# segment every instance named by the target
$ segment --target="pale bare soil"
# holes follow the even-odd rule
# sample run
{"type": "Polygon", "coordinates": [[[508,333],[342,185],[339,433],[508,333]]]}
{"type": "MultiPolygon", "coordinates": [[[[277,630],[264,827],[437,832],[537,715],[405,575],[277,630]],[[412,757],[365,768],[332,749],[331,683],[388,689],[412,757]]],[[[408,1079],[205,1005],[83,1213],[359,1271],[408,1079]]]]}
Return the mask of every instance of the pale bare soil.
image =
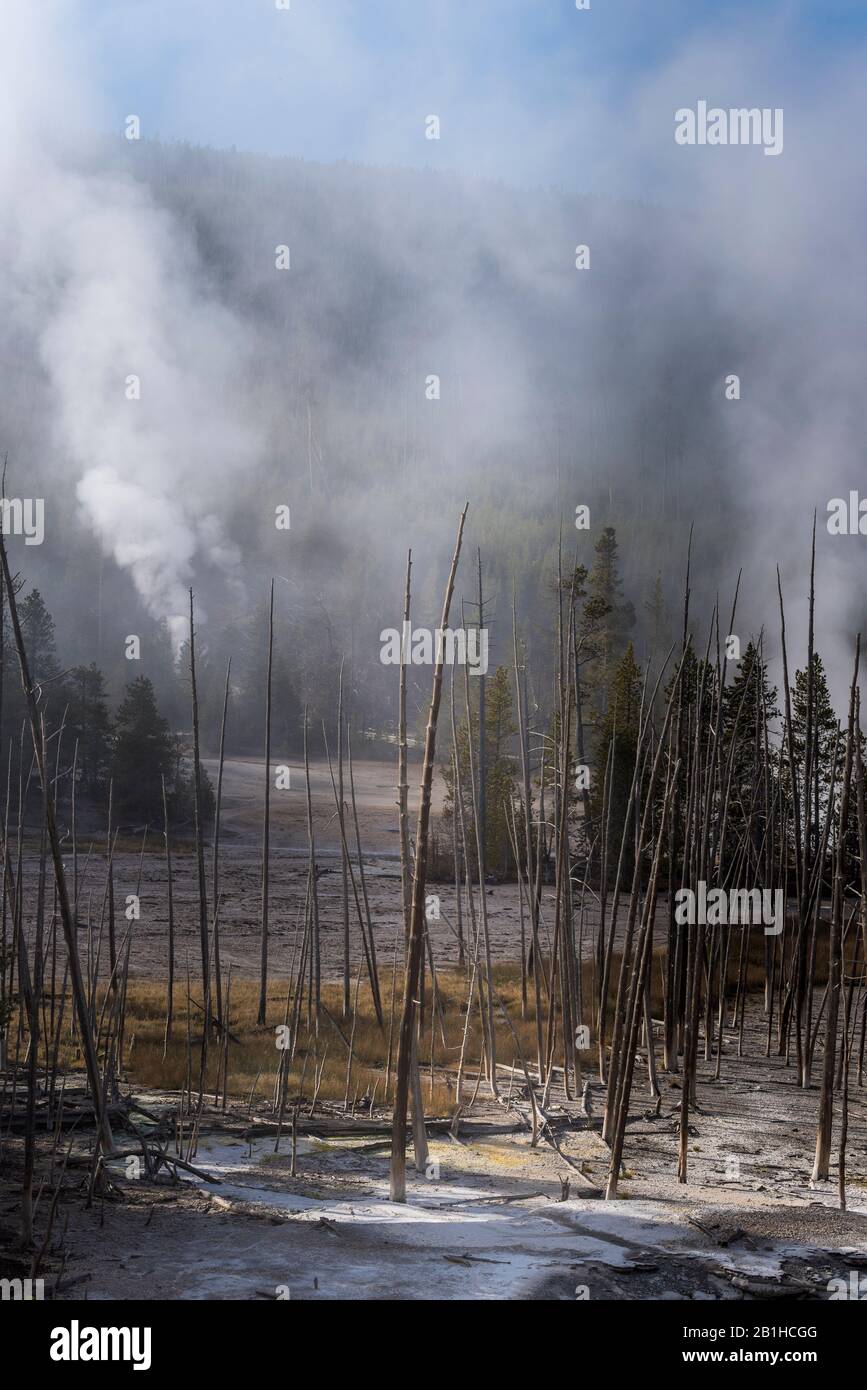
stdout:
{"type": "MultiPolygon", "coordinates": [[[[220,1184],[190,1178],[178,1188],[126,1182],[122,1200],[105,1200],[90,1212],[70,1201],[67,1276],[87,1275],[67,1296],[95,1298],[248,1299],[575,1299],[681,1298],[829,1298],[829,1280],[867,1274],[867,1112],[864,1089],[853,1088],[849,1135],[849,1211],[837,1210],[836,1177],[815,1192],[809,1185],[818,1091],[802,1092],[781,1058],[737,1057],[736,1037],[727,1033],[720,1082],[709,1079],[710,1067],[700,1065],[699,1108],[692,1116],[689,1183],[676,1182],[676,1119],[680,1093],[673,1078],[662,1077],[663,1101],[657,1117],[642,1076],[637,1076],[618,1201],[604,1202],[589,1185],[604,1187],[609,1158],[594,1119],[587,1123],[562,1095],[553,1095],[548,1114],[570,1125],[556,1131],[563,1153],[588,1176],[582,1180],[548,1143],[531,1146],[523,1085],[503,1083],[500,1106],[482,1096],[454,1140],[440,1128],[431,1132],[431,1176],[411,1174],[406,1207],[388,1203],[388,1140],[362,1132],[356,1139],[307,1137],[323,1120],[301,1118],[297,1178],[290,1177],[288,1135],[274,1155],[275,1139],[256,1132],[267,1117],[236,1109],[229,1133],[222,1118],[207,1122],[195,1162],[220,1184]],[[572,1186],[562,1201],[564,1177],[572,1186]]],[[[751,1001],[747,1046],[761,1051],[764,1031],[757,1000],[751,1001]]]]}
{"type": "MultiPolygon", "coordinates": [[[[260,956],[262,883],[261,853],[263,760],[234,759],[225,764],[220,857],[220,933],[222,962],[237,975],[257,975],[260,956]]],[[[370,909],[379,960],[390,964],[401,910],[395,769],[390,764],[369,760],[355,763],[356,798],[370,909]]],[[[269,909],[270,967],[274,979],[288,975],[306,894],[307,872],[306,796],[303,765],[290,763],[291,790],[272,793],[269,909]]],[[[123,916],[128,895],[139,893],[141,917],[131,925],[130,973],[157,979],[166,973],[168,954],[167,878],[160,826],[146,836],[144,856],[128,847],[115,851],[114,868],[118,940],[127,929],[123,916]]],[[[323,975],[338,976],[343,970],[344,938],[340,836],[327,762],[318,759],[311,766],[311,796],[315,836],[323,975]]],[[[79,842],[79,911],[81,951],[107,960],[105,916],[105,842],[79,842]]],[[[197,870],[192,845],[188,838],[173,845],[173,883],[176,959],[182,970],[188,954],[193,968],[200,955],[197,870]]],[[[496,961],[519,961],[521,944],[520,909],[516,884],[489,883],[486,887],[492,955],[496,961]]],[[[436,963],[458,964],[457,911],[454,884],[432,881],[428,887],[440,897],[441,918],[428,917],[436,963]]],[[[597,902],[591,896],[580,931],[584,956],[591,954],[598,921],[597,902]]],[[[350,965],[356,967],[362,949],[354,896],[350,885],[350,965]]],[[[553,916],[553,888],[543,889],[543,943],[553,916]]],[[[414,828],[418,794],[418,764],[410,767],[410,816],[414,828]]],[[[31,854],[25,866],[25,882],[35,890],[24,901],[36,903],[36,860],[31,854]]],[[[436,817],[442,810],[444,788],[440,778],[434,781],[433,808],[436,817]]],[[[212,913],[212,857],[209,845],[206,857],[207,892],[212,913]]],[[[351,854],[356,855],[351,812],[346,823],[351,854]]],[[[666,913],[662,903],[658,913],[661,934],[666,913]]],[[[68,853],[65,864],[71,882],[73,861],[68,853]]],[[[205,764],[216,781],[216,764],[205,764]]],[[[356,866],[356,884],[361,901],[360,875],[356,866]]]]}
{"type": "MultiPolygon", "coordinates": [[[[353,771],[362,845],[365,852],[397,855],[397,765],[386,761],[353,758],[353,771]]],[[[221,825],[228,840],[258,845],[261,841],[264,785],[264,760],[257,758],[228,758],[224,768],[221,825]]],[[[307,851],[306,782],[303,760],[274,757],[272,761],[272,784],[270,814],[273,846],[307,851]],[[274,785],[277,768],[289,767],[289,788],[277,790],[274,785]]],[[[327,759],[315,757],[310,764],[311,797],[315,834],[319,850],[337,854],[340,850],[340,834],[336,819],[335,801],[327,759]]],[[[409,808],[413,828],[417,814],[420,764],[412,762],[409,771],[409,808]]],[[[344,797],[348,810],[347,833],[352,850],[354,846],[348,762],[344,767],[344,797]]],[[[442,811],[444,788],[440,777],[434,783],[432,810],[435,817],[442,811]]],[[[203,760],[215,788],[219,766],[215,760],[203,760]]],[[[337,783],[338,770],[334,764],[334,778],[337,783]]]]}
{"type": "MultiPolygon", "coordinates": [[[[205,1113],[196,1164],[219,1182],[189,1177],[179,1184],[132,1181],[118,1169],[115,1189],[87,1210],[74,1184],[61,1200],[58,1228],[66,1227],[62,1297],[180,1299],[533,1299],[680,1298],[828,1297],[828,1280],[859,1270],[867,1278],[867,1104],[853,1076],[848,1155],[849,1212],[837,1211],[836,1179],[814,1192],[809,1184],[819,1092],[800,1090],[782,1058],[764,1058],[765,1025],[758,996],[750,997],[744,1057],[737,1057],[737,1036],[726,1031],[720,1082],[712,1080],[713,1063],[700,1061],[699,1107],[691,1116],[689,1183],[676,1181],[677,1079],[663,1075],[660,1113],[648,1094],[645,1062],[637,1070],[618,1201],[607,1203],[591,1190],[604,1188],[609,1156],[598,1132],[602,1092],[594,1073],[594,1118],[588,1122],[562,1094],[553,1094],[549,1109],[565,1159],[547,1143],[531,1146],[524,1083],[504,1077],[500,1105],[482,1091],[455,1139],[431,1127],[431,1176],[412,1174],[405,1208],[388,1203],[388,1149],[380,1134],[321,1139],[322,1115],[301,1116],[298,1176],[290,1177],[287,1134],[278,1153],[259,1127],[271,1117],[263,1107],[231,1106],[227,1117],[205,1113]],[[572,1184],[564,1201],[561,1179],[572,1184]]],[[[224,811],[222,954],[238,973],[255,975],[258,968],[261,876],[258,849],[262,764],[234,761],[227,768],[224,811]]],[[[372,761],[355,767],[369,892],[380,958],[387,961],[401,919],[392,768],[372,761]]],[[[284,800],[274,796],[270,967],[280,977],[289,967],[306,884],[304,782],[299,772],[284,800]]],[[[313,768],[315,822],[325,976],[340,975],[343,940],[339,843],[327,767],[313,768]]],[[[139,975],[164,979],[167,943],[165,871],[160,854],[145,853],[142,869],[142,919],[132,926],[132,969],[139,975]]],[[[194,858],[177,847],[175,886],[179,963],[189,954],[194,973],[199,948],[194,858]]],[[[487,891],[494,959],[515,961],[519,954],[520,920],[515,886],[490,885],[487,891]]],[[[93,858],[85,870],[81,906],[83,951],[97,949],[105,867],[93,858]]],[[[437,961],[457,962],[455,895],[450,885],[430,885],[442,898],[441,920],[429,922],[437,961]]],[[[6,1141],[7,1181],[0,1208],[0,1226],[14,1223],[16,1143],[6,1141]]],[[[137,887],[139,856],[123,852],[115,862],[118,904],[137,887]]],[[[595,935],[595,904],[583,926],[585,955],[595,935]]],[[[171,1096],[149,1095],[143,1101],[156,1109],[172,1104],[171,1096]]],[[[352,905],[352,962],[357,960],[359,935],[352,905]]],[[[659,940],[666,906],[659,904],[659,940]]]]}

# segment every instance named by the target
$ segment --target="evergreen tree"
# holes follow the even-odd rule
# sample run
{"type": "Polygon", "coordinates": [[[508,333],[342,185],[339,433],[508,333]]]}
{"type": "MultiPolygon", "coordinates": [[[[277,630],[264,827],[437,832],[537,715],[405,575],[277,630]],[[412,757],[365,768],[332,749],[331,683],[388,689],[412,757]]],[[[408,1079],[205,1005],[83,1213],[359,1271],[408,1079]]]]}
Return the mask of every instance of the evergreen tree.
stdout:
{"type": "MultiPolygon", "coordinates": [[[[194,810],[194,781],[191,749],[182,737],[171,735],[168,723],[159,711],[152,683],[147,677],[141,676],[129,684],[116,716],[112,771],[115,803],[119,816],[160,825],[163,817],[162,777],[165,777],[170,820],[185,825],[192,822],[194,810]]],[[[212,783],[200,763],[200,778],[203,824],[214,815],[215,800],[212,783]]]]}
{"type": "MultiPolygon", "coordinates": [[[[794,753],[798,772],[803,824],[810,827],[810,853],[818,853],[825,819],[828,812],[832,781],[834,785],[834,810],[839,815],[846,744],[846,728],[841,729],[837,744],[838,718],[832,704],[823,663],[818,653],[813,654],[813,754],[809,797],[803,785],[805,758],[807,701],[807,674],[805,670],[797,670],[792,691],[792,718],[794,753]],[[835,744],[837,748],[836,765],[834,754],[835,744]]],[[[850,859],[858,859],[857,801],[853,790],[850,799],[850,811],[847,831],[850,859]]],[[[867,737],[861,732],[861,761],[867,766],[867,737]]],[[[833,853],[837,840],[837,828],[834,824],[829,839],[829,853],[833,853]]],[[[784,759],[783,773],[787,787],[789,782],[788,767],[784,759]]]]}
{"type": "MultiPolygon", "coordinates": [[[[690,721],[693,729],[698,722],[700,748],[703,756],[710,744],[712,725],[716,708],[718,693],[717,671],[714,665],[703,657],[696,656],[694,648],[690,644],[683,654],[683,673],[680,679],[678,699],[683,710],[684,728],[690,721]],[[697,713],[690,708],[698,704],[700,698],[701,708],[697,713]]],[[[680,656],[664,689],[663,711],[672,697],[678,681],[680,656]]]]}
{"type": "Polygon", "coordinates": [[[176,766],[175,752],[167,721],[159,713],[152,683],[147,677],[141,676],[127,685],[125,696],[117,712],[112,767],[115,802],[120,816],[130,816],[157,824],[163,816],[161,779],[164,775],[169,785],[174,785],[176,766]]]}
{"type": "MultiPolygon", "coordinates": [[[[559,590],[571,610],[574,627],[574,666],[571,674],[574,679],[575,709],[575,737],[573,746],[576,764],[586,766],[588,759],[587,725],[592,722],[592,705],[589,697],[592,692],[592,667],[599,661],[610,608],[603,598],[587,595],[588,571],[584,565],[577,564],[571,572],[560,581],[559,590]]],[[[592,804],[589,788],[581,791],[582,809],[582,832],[585,838],[592,836],[593,827],[592,804]]],[[[559,591],[556,580],[552,587],[555,594],[559,591]]]]}
{"type": "Polygon", "coordinates": [[[32,678],[37,682],[52,680],[60,674],[60,668],[56,655],[55,632],[54,623],[39,590],[34,588],[19,604],[19,616],[25,648],[32,678]]]}
{"type": "Polygon", "coordinates": [[[630,642],[613,672],[610,687],[608,704],[597,727],[596,770],[593,792],[594,821],[601,823],[605,773],[612,744],[613,750],[610,777],[610,834],[608,852],[609,865],[616,865],[624,832],[629,795],[640,731],[640,717],[643,682],[642,672],[635,660],[633,646],[630,642]]]}
{"type": "MultiPolygon", "coordinates": [[[[768,809],[765,804],[764,749],[766,728],[779,717],[776,688],[769,686],[766,663],[762,661],[760,647],[750,640],[732,680],[724,687],[723,698],[724,761],[732,756],[732,775],[728,817],[728,824],[732,846],[738,843],[746,825],[750,823],[754,865],[758,862],[764,841],[764,829],[768,809]]],[[[768,734],[768,745],[771,758],[775,754],[768,734]]],[[[750,875],[749,861],[745,861],[744,872],[750,875]]]]}
{"type": "Polygon", "coordinates": [[[769,686],[766,663],[762,661],[760,648],[750,639],[732,680],[727,683],[723,695],[723,726],[728,740],[734,739],[733,786],[750,796],[763,761],[764,727],[778,718],[780,713],[776,703],[778,690],[769,686]]]}
{"type": "MultiPolygon", "coordinates": [[[[507,872],[513,859],[510,843],[510,813],[507,808],[514,803],[516,792],[516,765],[512,744],[518,729],[514,719],[512,679],[506,667],[500,666],[487,682],[485,695],[486,779],[485,861],[488,871],[503,874],[507,872]]],[[[468,855],[474,872],[476,868],[475,829],[471,799],[467,727],[465,719],[458,728],[458,755],[465,798],[465,816],[468,855]]],[[[452,763],[450,758],[443,768],[446,791],[445,814],[448,819],[455,813],[455,790],[452,763]]],[[[473,718],[474,766],[478,795],[478,701],[476,684],[471,680],[471,710],[473,718]]]]}
{"type": "MultiPolygon", "coordinates": [[[[34,589],[22,599],[19,589],[23,586],[16,585],[19,619],[31,677],[39,687],[40,711],[46,719],[46,729],[49,734],[58,727],[67,698],[66,684],[59,679],[61,671],[56,652],[54,623],[39,590],[34,589]]],[[[4,626],[4,668],[2,730],[3,747],[7,750],[10,739],[17,742],[27,718],[27,710],[21,683],[19,661],[7,608],[4,626]]]]}
{"type": "Polygon", "coordinates": [[[105,678],[95,663],[74,667],[67,679],[68,696],[65,725],[65,738],[70,744],[70,755],[77,741],[78,746],[77,763],[78,786],[88,797],[99,797],[104,790],[112,760],[112,726],[107,702],[105,678]]]}
{"type": "Polygon", "coordinates": [[[595,560],[589,579],[589,595],[584,611],[584,619],[593,629],[594,656],[589,669],[589,682],[598,716],[602,715],[609,703],[609,689],[615,669],[624,651],[635,622],[635,613],[632,603],[623,599],[618,567],[616,533],[614,527],[605,527],[595,546],[595,560]]]}
{"type": "MultiPolygon", "coordinates": [[[[845,737],[841,736],[835,769],[834,751],[838,726],[838,720],[832,705],[823,663],[819,654],[813,653],[813,785],[810,790],[814,815],[817,804],[821,815],[826,810],[833,773],[840,775],[845,751],[845,737]]],[[[796,766],[802,780],[805,762],[806,728],[808,696],[807,670],[797,670],[792,691],[792,730],[796,766]]]]}
{"type": "MultiPolygon", "coordinates": [[[[175,736],[173,752],[173,771],[171,781],[167,783],[167,787],[170,819],[184,827],[193,826],[195,813],[195,780],[193,770],[192,744],[179,736],[175,736]]],[[[207,772],[200,762],[200,800],[203,826],[212,820],[215,813],[216,798],[212,782],[207,772]]]]}
{"type": "Polygon", "coordinates": [[[646,614],[648,659],[651,665],[658,668],[665,656],[671,641],[668,608],[664,597],[661,573],[658,572],[649,599],[644,602],[644,609],[646,614]]]}

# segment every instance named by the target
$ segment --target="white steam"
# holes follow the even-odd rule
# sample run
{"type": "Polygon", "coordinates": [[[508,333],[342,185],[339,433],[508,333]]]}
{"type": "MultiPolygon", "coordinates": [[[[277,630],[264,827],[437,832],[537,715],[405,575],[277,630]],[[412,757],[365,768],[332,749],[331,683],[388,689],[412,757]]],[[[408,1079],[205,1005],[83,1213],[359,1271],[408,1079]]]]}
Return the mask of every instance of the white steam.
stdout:
{"type": "Polygon", "coordinates": [[[4,40],[0,62],[0,248],[6,273],[1,301],[6,333],[18,334],[42,363],[51,404],[53,447],[75,480],[74,493],[105,554],[129,573],[152,616],[167,619],[183,615],[196,564],[205,561],[230,571],[240,560],[220,521],[231,485],[261,446],[239,398],[251,344],[237,319],[208,294],[190,238],[132,178],[106,171],[85,132],[97,119],[60,56],[67,6],[55,2],[27,8],[2,4],[4,40]]]}

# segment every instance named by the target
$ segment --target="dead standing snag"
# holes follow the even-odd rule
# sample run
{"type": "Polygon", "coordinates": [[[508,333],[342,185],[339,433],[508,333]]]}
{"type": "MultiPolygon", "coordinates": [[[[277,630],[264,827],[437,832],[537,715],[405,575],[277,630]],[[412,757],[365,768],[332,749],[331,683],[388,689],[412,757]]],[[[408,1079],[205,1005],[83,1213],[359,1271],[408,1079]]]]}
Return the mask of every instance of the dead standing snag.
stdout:
{"type": "MultiPolygon", "coordinates": [[[[436,733],[442,688],[444,657],[443,646],[440,642],[437,650],[429,717],[426,731],[412,890],[410,929],[405,972],[403,1010],[401,1020],[393,1120],[390,1195],[392,1201],[404,1202],[406,1198],[406,1123],[413,1035],[415,1019],[415,1001],[425,930],[425,891],[432,780],[436,745],[436,733]]],[[[468,505],[461,514],[456,544],[444,599],[441,629],[447,628],[468,505]]]]}
{"type": "Polygon", "coordinates": [[[48,785],[37,706],[20,624],[15,593],[10,574],[5,544],[0,532],[0,558],[24,693],[40,784],[45,795],[45,816],[55,875],[60,913],[69,964],[71,985],[86,1068],[103,1149],[107,1154],[113,1150],[113,1139],[110,1125],[103,1103],[103,1085],[91,1028],[91,1020],[79,962],[76,927],[69,898],[52,796],[47,791],[48,785]]]}

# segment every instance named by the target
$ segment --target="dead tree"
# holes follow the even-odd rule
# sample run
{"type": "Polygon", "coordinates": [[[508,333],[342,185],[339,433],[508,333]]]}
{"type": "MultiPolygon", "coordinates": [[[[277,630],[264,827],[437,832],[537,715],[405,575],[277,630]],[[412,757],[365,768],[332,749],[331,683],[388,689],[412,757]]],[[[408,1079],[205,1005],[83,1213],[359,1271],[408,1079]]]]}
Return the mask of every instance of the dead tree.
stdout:
{"type": "Polygon", "coordinates": [[[23,690],[40,783],[45,795],[45,814],[65,943],[69,962],[71,987],[79,1026],[81,1045],[98,1124],[99,1141],[105,1153],[113,1151],[113,1138],[103,1099],[103,1084],[91,1028],[91,1020],[79,962],[76,926],[71,907],[52,797],[47,794],[48,776],[42,749],[41,732],[35,694],[24,644],[4,539],[0,532],[0,556],[15,645],[18,656],[23,690]]]}
{"type": "Polygon", "coordinates": [[[220,884],[219,873],[220,827],[225,750],[225,741],[230,685],[231,657],[227,663],[223,705],[220,729],[218,775],[215,802],[212,877],[212,898],[214,905],[213,934],[214,948],[214,967],[217,1023],[222,1026],[223,1016],[219,921],[220,884]]]}
{"type": "Polygon", "coordinates": [[[305,771],[308,842],[308,895],[310,911],[310,989],[308,997],[308,1015],[312,1014],[318,1034],[321,1009],[321,965],[317,879],[317,871],[315,857],[315,838],[313,822],[308,739],[308,709],[305,705],[303,743],[305,771]]]}
{"type": "Polygon", "coordinates": [[[207,895],[205,874],[199,730],[199,722],[195,654],[194,595],[190,588],[190,642],[189,646],[193,736],[194,825],[195,835],[201,956],[202,961],[203,1001],[205,1014],[203,1035],[202,1064],[203,1070],[211,1024],[211,999],[210,964],[207,895]]]}
{"type": "Polygon", "coordinates": [[[274,578],[270,586],[267,673],[265,699],[265,766],[262,859],[261,921],[260,988],[257,1022],[260,1026],[264,1026],[266,1019],[268,966],[268,937],[270,838],[271,730],[274,605],[274,578]]]}
{"type": "Polygon", "coordinates": [[[341,895],[343,938],[343,1014],[345,1019],[350,1013],[350,942],[349,879],[348,849],[346,841],[344,787],[344,764],[343,760],[344,744],[343,687],[344,659],[342,656],[340,665],[338,683],[337,738],[338,791],[337,796],[337,812],[341,838],[341,895]]]}
{"type": "Polygon", "coordinates": [[[167,887],[168,943],[166,1020],[164,1040],[164,1058],[172,1038],[173,1018],[173,1000],[175,957],[173,880],[170,834],[165,777],[161,774],[162,803],[163,807],[165,855],[167,887]]]}
{"type": "MultiPolygon", "coordinates": [[[[411,904],[410,930],[405,971],[403,1003],[399,1040],[392,1137],[390,1191],[391,1201],[406,1202],[406,1125],[412,1050],[415,1031],[415,998],[424,943],[425,919],[425,893],[432,782],[436,747],[436,733],[441,697],[444,657],[444,644],[441,640],[437,645],[431,703],[425,739],[411,904]]],[[[444,634],[447,627],[468,507],[464,507],[461,518],[443,605],[440,629],[444,634]]]]}
{"type": "MultiPolygon", "coordinates": [[[[401,635],[401,660],[399,680],[398,741],[398,796],[402,899],[404,923],[404,958],[405,970],[408,957],[411,926],[411,863],[408,814],[408,760],[406,708],[408,645],[410,638],[411,582],[412,554],[411,549],[407,555],[403,624],[401,635]]],[[[410,1084],[412,1098],[413,1145],[417,1169],[423,1170],[427,1162],[427,1137],[424,1123],[423,1104],[418,1058],[418,1029],[414,1026],[411,1046],[410,1067],[410,1084]]]]}

